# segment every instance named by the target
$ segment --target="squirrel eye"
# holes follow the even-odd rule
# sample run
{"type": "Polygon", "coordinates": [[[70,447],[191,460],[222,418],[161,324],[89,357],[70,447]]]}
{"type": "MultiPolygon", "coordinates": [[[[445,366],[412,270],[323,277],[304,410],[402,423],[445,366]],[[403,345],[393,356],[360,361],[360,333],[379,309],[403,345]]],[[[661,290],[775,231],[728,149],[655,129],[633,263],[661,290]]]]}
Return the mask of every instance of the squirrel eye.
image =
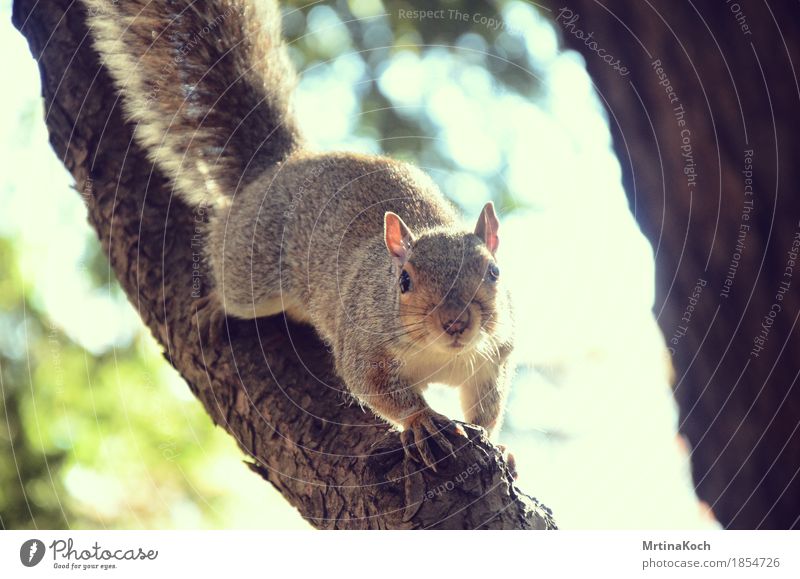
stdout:
{"type": "Polygon", "coordinates": [[[496,264],[492,263],[488,266],[487,273],[487,279],[492,282],[497,282],[499,278],[500,272],[499,268],[496,264]]]}
{"type": "Polygon", "coordinates": [[[403,270],[400,275],[399,281],[400,291],[401,293],[405,293],[411,290],[412,284],[411,279],[409,273],[405,270],[403,270]]]}

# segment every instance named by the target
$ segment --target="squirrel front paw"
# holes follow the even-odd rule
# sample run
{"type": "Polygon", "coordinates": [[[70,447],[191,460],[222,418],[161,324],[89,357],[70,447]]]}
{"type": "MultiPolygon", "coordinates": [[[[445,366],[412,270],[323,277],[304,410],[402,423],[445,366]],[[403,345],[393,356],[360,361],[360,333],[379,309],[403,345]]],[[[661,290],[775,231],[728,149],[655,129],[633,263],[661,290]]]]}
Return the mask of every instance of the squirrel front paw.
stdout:
{"type": "Polygon", "coordinates": [[[453,454],[454,450],[452,445],[444,433],[451,432],[462,436],[466,436],[463,429],[456,423],[445,416],[428,409],[415,413],[405,421],[401,439],[406,455],[416,462],[421,462],[436,472],[437,470],[436,463],[453,454]],[[437,460],[431,448],[431,442],[446,454],[441,459],[437,460]]]}

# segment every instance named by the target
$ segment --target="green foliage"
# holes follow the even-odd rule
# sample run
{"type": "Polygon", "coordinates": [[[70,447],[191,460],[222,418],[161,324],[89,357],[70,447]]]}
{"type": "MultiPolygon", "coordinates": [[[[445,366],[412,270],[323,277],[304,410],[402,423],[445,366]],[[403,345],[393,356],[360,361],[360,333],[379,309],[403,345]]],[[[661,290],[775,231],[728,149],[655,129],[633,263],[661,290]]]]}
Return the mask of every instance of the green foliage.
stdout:
{"type": "Polygon", "coordinates": [[[518,208],[535,206],[509,187],[506,171],[516,142],[507,129],[499,96],[527,102],[543,98],[542,81],[555,53],[555,32],[530,4],[515,2],[490,3],[466,0],[431,3],[420,0],[385,2],[378,0],[353,0],[311,5],[293,0],[284,4],[284,29],[293,59],[301,75],[300,94],[313,93],[313,102],[305,111],[301,100],[300,112],[315,140],[327,145],[325,136],[316,135],[320,123],[312,111],[322,111],[331,126],[331,117],[349,118],[349,129],[332,139],[331,147],[362,148],[425,166],[446,194],[467,213],[474,213],[490,197],[507,213],[518,208]],[[452,107],[452,115],[441,115],[441,109],[452,107]],[[525,43],[527,38],[539,36],[538,42],[525,43]],[[341,94],[343,84],[349,93],[341,94]]]}
{"type": "MultiPolygon", "coordinates": [[[[15,263],[15,252],[9,240],[0,238],[0,260],[6,273],[0,282],[0,324],[3,330],[0,345],[0,402],[4,426],[0,431],[0,522],[4,528],[58,528],[212,526],[227,524],[225,493],[230,493],[218,471],[234,462],[240,476],[250,476],[244,467],[235,464],[238,454],[231,441],[214,427],[199,405],[182,391],[186,388],[162,359],[151,338],[142,331],[127,347],[110,347],[99,355],[90,353],[69,337],[30,300],[31,291],[15,263]]],[[[87,323],[104,323],[98,319],[87,323]]]]}

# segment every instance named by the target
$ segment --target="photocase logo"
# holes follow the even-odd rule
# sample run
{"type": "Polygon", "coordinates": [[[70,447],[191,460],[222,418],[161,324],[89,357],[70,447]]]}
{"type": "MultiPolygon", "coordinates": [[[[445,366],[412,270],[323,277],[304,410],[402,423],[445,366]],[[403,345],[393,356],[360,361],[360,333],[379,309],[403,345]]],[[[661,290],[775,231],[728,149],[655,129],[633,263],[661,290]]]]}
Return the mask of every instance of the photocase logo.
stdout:
{"type": "Polygon", "coordinates": [[[45,546],[43,542],[37,539],[31,539],[23,543],[20,549],[20,559],[23,565],[27,567],[33,567],[40,563],[45,554],[45,546]]]}

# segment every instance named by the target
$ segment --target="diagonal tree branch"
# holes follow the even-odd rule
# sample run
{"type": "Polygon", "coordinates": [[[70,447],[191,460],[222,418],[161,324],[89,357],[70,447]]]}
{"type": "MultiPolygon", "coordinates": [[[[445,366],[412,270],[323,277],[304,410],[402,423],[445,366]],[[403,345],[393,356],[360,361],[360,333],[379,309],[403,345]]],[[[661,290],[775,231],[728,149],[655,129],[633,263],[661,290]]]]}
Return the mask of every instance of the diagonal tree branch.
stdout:
{"type": "Polygon", "coordinates": [[[224,427],[253,459],[252,468],[270,482],[313,525],[320,528],[489,528],[534,529],[556,528],[549,510],[517,489],[498,450],[480,437],[479,430],[466,426],[469,439],[453,440],[460,447],[456,456],[444,461],[438,473],[420,471],[404,457],[397,434],[356,406],[347,404],[346,392],[334,372],[331,358],[312,330],[277,317],[252,321],[224,320],[213,302],[205,298],[208,289],[200,255],[204,213],[191,211],[172,195],[170,186],[132,140],[132,127],[122,120],[117,97],[89,42],[82,7],[70,0],[16,0],[12,20],[27,39],[41,71],[45,113],[51,144],[74,178],[87,204],[90,219],[126,294],[165,351],[165,357],[180,372],[216,424],[224,427]]]}

